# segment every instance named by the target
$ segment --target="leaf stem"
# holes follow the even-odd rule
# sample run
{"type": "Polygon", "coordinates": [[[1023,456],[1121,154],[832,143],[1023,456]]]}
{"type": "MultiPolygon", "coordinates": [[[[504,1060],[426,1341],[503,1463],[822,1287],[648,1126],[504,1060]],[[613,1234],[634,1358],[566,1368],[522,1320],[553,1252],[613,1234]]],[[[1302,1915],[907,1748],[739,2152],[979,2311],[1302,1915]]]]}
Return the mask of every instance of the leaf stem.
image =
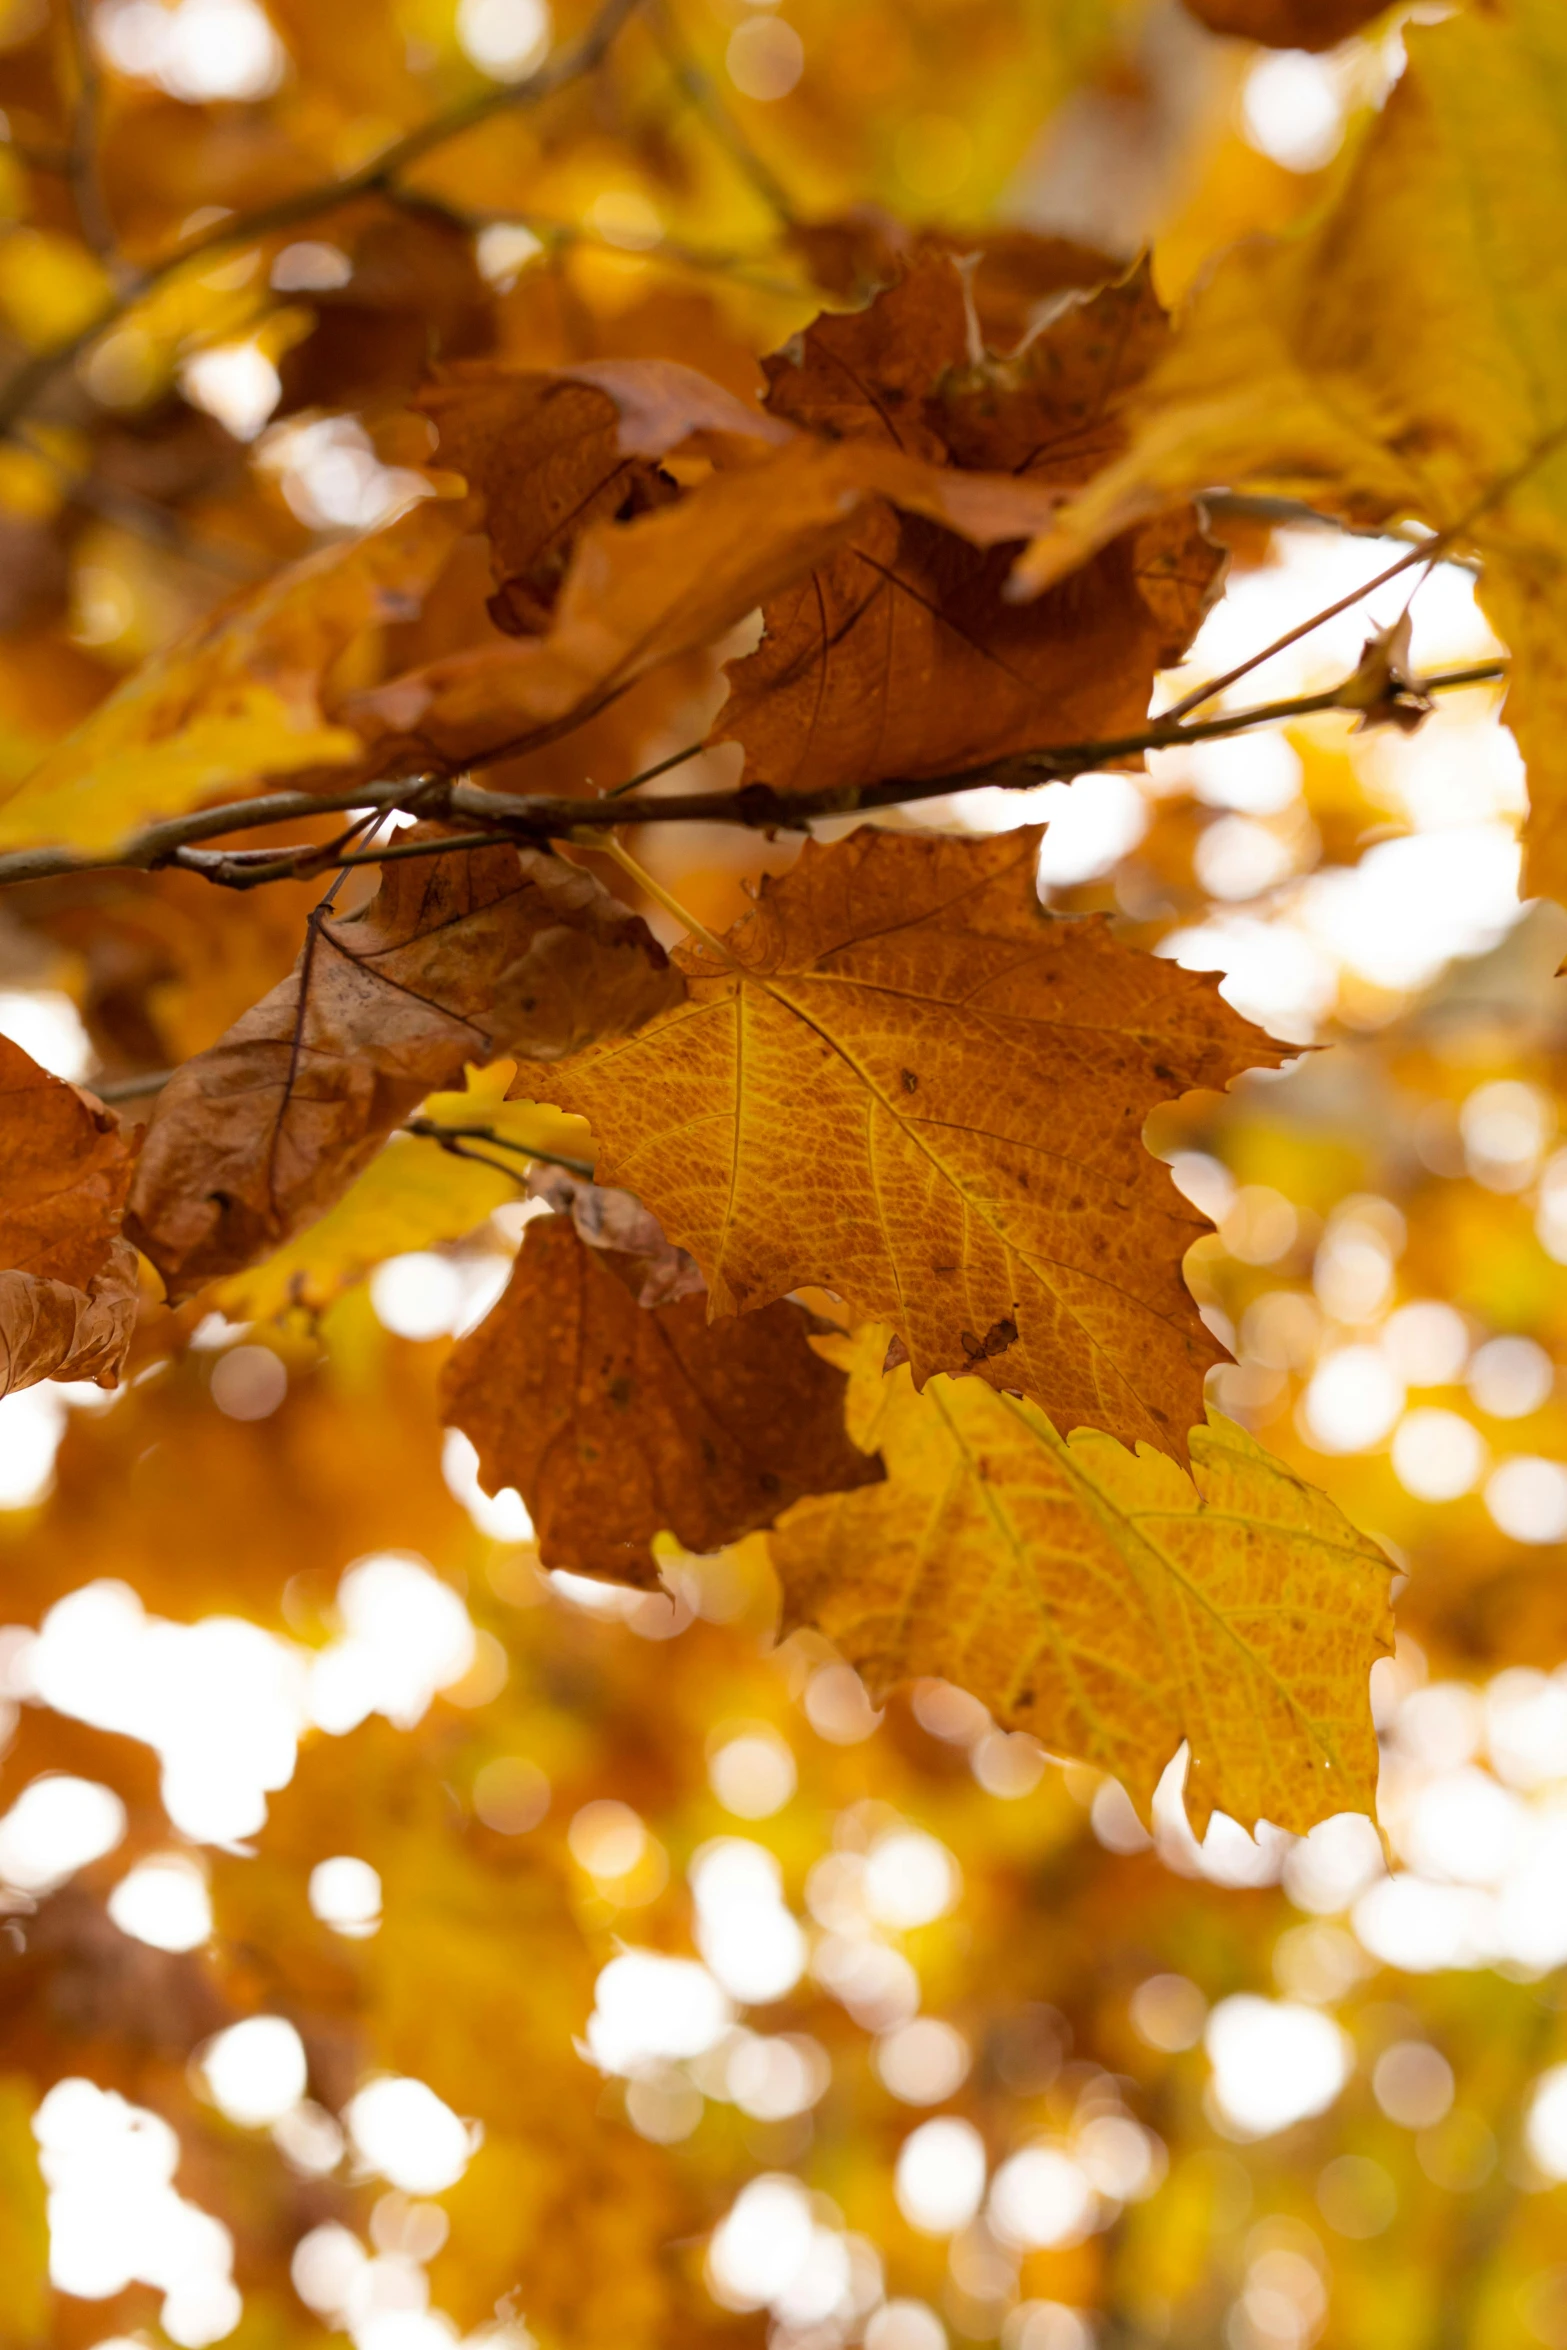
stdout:
{"type": "Polygon", "coordinates": [[[733,958],[718,938],[702,924],[612,835],[601,839],[571,835],[573,845],[611,858],[645,894],[661,907],[692,937],[700,941],[726,965],[733,966],[733,958]]]}

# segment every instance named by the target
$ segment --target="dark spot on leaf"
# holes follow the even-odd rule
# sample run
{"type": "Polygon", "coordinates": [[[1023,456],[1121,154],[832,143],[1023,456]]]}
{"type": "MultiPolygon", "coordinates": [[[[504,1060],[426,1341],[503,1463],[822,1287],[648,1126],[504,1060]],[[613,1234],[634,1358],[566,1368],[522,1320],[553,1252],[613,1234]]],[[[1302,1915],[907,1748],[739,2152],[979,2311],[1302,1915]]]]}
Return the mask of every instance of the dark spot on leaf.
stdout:
{"type": "Polygon", "coordinates": [[[901,1073],[901,1079],[904,1090],[908,1093],[912,1094],[918,1090],[918,1079],[917,1074],[905,1067],[901,1073]]]}

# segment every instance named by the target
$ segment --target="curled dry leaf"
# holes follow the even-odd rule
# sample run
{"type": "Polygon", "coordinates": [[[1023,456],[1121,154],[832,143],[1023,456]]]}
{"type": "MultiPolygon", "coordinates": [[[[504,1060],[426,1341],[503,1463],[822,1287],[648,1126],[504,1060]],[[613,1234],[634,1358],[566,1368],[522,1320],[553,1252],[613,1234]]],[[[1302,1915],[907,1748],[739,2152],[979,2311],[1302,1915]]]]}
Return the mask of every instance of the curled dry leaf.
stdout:
{"type": "MultiPolygon", "coordinates": [[[[893,774],[942,774],[1037,745],[1125,732],[1143,723],[1155,673],[1185,652],[1220,578],[1223,560],[1190,506],[1121,536],[1066,586],[1031,605],[1008,601],[1004,592],[1016,548],[973,546],[927,517],[875,499],[822,564],[765,604],[763,642],[729,667],[730,697],[715,734],[744,746],[747,777],[784,789],[861,783],[893,774]]],[[[1107,286],[1113,263],[1041,238],[1041,256],[1066,283],[1038,308],[1039,325],[1010,359],[984,350],[968,261],[927,250],[865,310],[821,317],[787,352],[766,362],[770,408],[803,428],[856,447],[893,449],[936,468],[1004,473],[1039,493],[1064,497],[1125,446],[1124,405],[1170,337],[1146,268],[1107,286]]]]}
{"type": "Polygon", "coordinates": [[[129,1227],[177,1297],[253,1263],[330,1208],[425,1094],[460,1080],[465,1063],[509,1053],[547,1062],[628,1030],[684,998],[684,984],[649,933],[585,872],[545,852],[500,847],[389,863],[375,898],[357,915],[315,922],[293,973],[210,1050],[182,1068],[159,1098],[133,1194],[129,1227]]]}
{"type": "Polygon", "coordinates": [[[697,1295],[652,1307],[639,1303],[649,1260],[586,1244],[568,1215],[531,1221],[507,1292],[485,1321],[453,1349],[442,1378],[443,1418],[474,1441],[486,1491],[517,1486],[535,1523],[543,1564],[657,1586],[652,1536],[668,1531],[694,1552],[710,1552],[764,1525],[800,1495],[868,1484],[881,1476],[880,1464],[850,1442],[843,1424],[844,1375],[812,1351],[808,1315],[786,1300],[744,1319],[710,1322],[697,1295]]]}
{"type": "Polygon", "coordinates": [[[81,1091],[44,1071],[14,1042],[0,1036],[0,1395],[51,1377],[116,1385],[137,1314],[136,1253],[119,1233],[136,1154],[112,1113],[81,1091]]]}
{"type": "Polygon", "coordinates": [[[578,1179],[561,1168],[542,1164],[531,1170],[527,1178],[528,1193],[571,1219],[579,1238],[591,1247],[615,1253],[618,1270],[640,1305],[649,1308],[705,1293],[705,1282],[691,1254],[667,1242],[656,1219],[632,1194],[578,1179]]]}
{"type": "Polygon", "coordinates": [[[802,1501],[768,1537],[785,1596],[785,1626],[814,1624],[831,1637],[879,1694],[909,1676],[941,1676],[973,1692],[1008,1726],[1030,1729],[1052,1750],[1115,1774],[1146,1819],[1158,1779],[1183,1739],[1190,1744],[1186,1806],[1199,1836],[1216,1807],[1248,1827],[1264,1819],[1301,1834],[1335,1812],[1374,1812],[1379,1752],[1367,1694],[1370,1666],[1391,1648],[1390,1563],[1331,1503],[1217,1414],[1191,1434],[1191,1476],[1146,1450],[1135,1456],[1092,1431],[1064,1440],[1032,1405],[969,1381],[934,1380],[917,1396],[906,1368],[882,1376],[887,1331],[873,1326],[853,1341],[819,1342],[853,1371],[848,1424],[861,1445],[882,1450],[888,1479],[873,1489],[802,1501]]]}
{"type": "Polygon", "coordinates": [[[887,1317],[907,1344],[916,1378],[967,1371],[1032,1396],[1064,1429],[1086,1424],[1184,1456],[1184,1432],[1200,1416],[1204,1373],[1221,1355],[1182,1282],[1181,1257],[1205,1225],[1140,1139],[1154,1105],[1280,1059],[1279,1050],[1219,998],[1216,980],[1120,946],[1103,922],[1054,919],[1040,905],[1034,879],[1039,830],[968,840],[862,829],[829,848],[812,843],[714,952],[679,949],[690,997],[625,1043],[592,1049],[553,1070],[521,1070],[517,1086],[588,1118],[598,1147],[597,1174],[634,1191],[703,1268],[716,1313],[750,1310],[805,1284],[835,1290],[857,1313],[887,1317]]]}
{"type": "Polygon", "coordinates": [[[424,500],[387,527],[306,558],[227,602],[209,620],[137,671],[41,762],[0,807],[0,847],[59,841],[92,852],[114,847],[145,823],[229,796],[250,794],[268,780],[326,770],[334,783],[362,757],[360,738],[322,710],[322,682],[337,657],[386,621],[408,617],[446,559],[460,529],[460,508],[453,502],[424,500]]]}

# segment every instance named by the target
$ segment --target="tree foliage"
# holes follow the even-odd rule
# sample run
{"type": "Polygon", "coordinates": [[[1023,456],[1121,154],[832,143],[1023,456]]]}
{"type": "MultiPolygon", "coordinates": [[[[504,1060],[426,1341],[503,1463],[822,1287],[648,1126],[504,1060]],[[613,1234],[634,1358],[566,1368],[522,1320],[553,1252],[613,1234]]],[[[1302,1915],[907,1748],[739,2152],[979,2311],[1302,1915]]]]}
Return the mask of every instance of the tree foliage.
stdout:
{"type": "Polygon", "coordinates": [[[1560,956],[1567,28],[1551,0],[1380,10],[1360,0],[790,0],[779,10],[696,0],[347,0],[20,0],[0,22],[0,1732],[0,2342],[577,2350],[648,2345],[1105,2350],[1485,2350],[1566,2343],[1562,1845],[1567,1259],[1560,956]]]}

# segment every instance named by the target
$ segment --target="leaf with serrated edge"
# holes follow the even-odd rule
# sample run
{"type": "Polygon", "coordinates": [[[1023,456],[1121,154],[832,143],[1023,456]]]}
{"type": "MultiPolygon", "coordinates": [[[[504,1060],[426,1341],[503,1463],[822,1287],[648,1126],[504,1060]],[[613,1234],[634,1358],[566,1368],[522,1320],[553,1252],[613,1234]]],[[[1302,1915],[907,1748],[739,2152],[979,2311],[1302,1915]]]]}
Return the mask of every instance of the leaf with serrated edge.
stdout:
{"type": "Polygon", "coordinates": [[[811,1623],[830,1636],[878,1695],[909,1676],[941,1676],[978,1695],[1006,1726],[1031,1730],[1052,1750],[1115,1774],[1146,1820],[1159,1776],[1184,1739],[1190,1747],[1186,1807],[1199,1836],[1215,1808],[1251,1827],[1261,1819],[1298,1833],[1340,1811],[1374,1812],[1378,1752],[1367,1692],[1371,1664],[1391,1648],[1390,1563],[1332,1504],[1217,1413],[1191,1435],[1192,1477],[1145,1449],[1135,1456],[1093,1431],[1063,1440],[1031,1405],[973,1382],[936,1379],[917,1397],[904,1367],[882,1377],[887,1331],[877,1327],[822,1349],[853,1367],[849,1427],[860,1444],[883,1452],[886,1484],[797,1504],[768,1539],[785,1595],[785,1628],[811,1623]]]}
{"type": "Polygon", "coordinates": [[[905,1341],[917,1377],[966,1371],[1029,1394],[1065,1429],[1087,1424],[1185,1458],[1184,1432],[1201,1415],[1203,1374],[1221,1355],[1181,1280],[1182,1255],[1206,1225],[1142,1144],[1142,1126],[1156,1104],[1279,1059],[1279,1050],[1219,998],[1216,980],[1119,945],[1104,922],[1050,917],[1035,890],[1038,828],[980,840],[863,829],[828,848],[812,842],[714,953],[694,946],[677,953],[690,997],[625,1042],[591,1050],[553,1068],[522,1065],[516,1087],[587,1117],[599,1149],[597,1180],[633,1190],[704,1269],[715,1312],[747,1310],[804,1284],[835,1290],[858,1314],[888,1317],[905,1341]]]}

